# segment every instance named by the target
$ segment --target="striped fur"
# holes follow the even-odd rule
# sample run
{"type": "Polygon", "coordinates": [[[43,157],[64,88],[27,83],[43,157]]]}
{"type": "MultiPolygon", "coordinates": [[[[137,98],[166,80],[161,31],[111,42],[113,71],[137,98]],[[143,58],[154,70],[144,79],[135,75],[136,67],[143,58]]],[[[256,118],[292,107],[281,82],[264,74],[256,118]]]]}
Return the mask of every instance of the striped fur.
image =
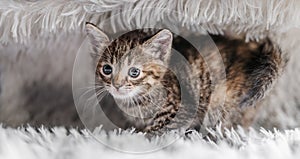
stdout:
{"type": "Polygon", "coordinates": [[[209,47],[203,47],[201,51],[219,51],[225,68],[226,77],[217,79],[217,81],[212,81],[212,75],[208,63],[214,63],[217,58],[212,56],[207,59],[185,40],[177,35],[174,39],[171,33],[166,30],[162,30],[156,33],[139,30],[133,31],[125,34],[110,42],[105,34],[95,26],[88,24],[87,28],[90,39],[97,57],[97,64],[96,75],[97,81],[102,85],[104,90],[109,92],[114,98],[117,104],[123,112],[128,115],[128,126],[132,126],[137,128],[137,130],[148,132],[160,132],[186,126],[185,128],[194,128],[199,129],[204,126],[214,126],[221,122],[226,126],[235,126],[239,124],[243,126],[248,126],[253,120],[255,113],[258,109],[255,106],[257,102],[263,98],[280,74],[285,65],[286,61],[282,54],[280,49],[268,39],[258,42],[245,43],[242,39],[233,39],[216,36],[211,36],[218,48],[215,50],[205,50],[209,47]],[[171,65],[173,56],[171,49],[171,45],[176,50],[185,58],[190,66],[190,70],[178,63],[171,65]],[[134,79],[128,76],[128,69],[133,66],[141,69],[141,74],[138,78],[134,79]],[[122,83],[122,86],[126,88],[127,93],[122,95],[115,91],[115,83],[122,83]],[[101,70],[106,63],[113,67],[113,73],[105,76],[101,70]],[[226,84],[224,94],[221,93],[222,84],[226,84]],[[93,35],[89,29],[95,29],[97,35],[93,35]],[[222,105],[220,101],[224,95],[226,98],[222,105]],[[102,35],[102,38],[97,38],[98,35],[102,35]]]}

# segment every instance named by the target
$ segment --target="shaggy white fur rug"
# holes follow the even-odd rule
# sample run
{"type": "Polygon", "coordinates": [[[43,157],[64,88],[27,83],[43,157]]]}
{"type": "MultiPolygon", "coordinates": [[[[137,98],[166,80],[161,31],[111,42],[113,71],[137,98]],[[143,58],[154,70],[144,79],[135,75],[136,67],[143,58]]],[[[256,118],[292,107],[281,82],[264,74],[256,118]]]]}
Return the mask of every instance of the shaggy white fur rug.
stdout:
{"type": "Polygon", "coordinates": [[[141,134],[136,134],[129,131],[117,131],[106,133],[100,129],[90,133],[85,130],[79,132],[74,129],[68,131],[63,128],[54,128],[50,130],[44,128],[34,129],[32,127],[15,129],[1,127],[0,128],[0,159],[15,159],[19,158],[32,159],[72,158],[72,159],[91,158],[156,158],[172,159],[191,158],[229,158],[233,159],[246,158],[257,159],[261,158],[265,159],[267,158],[278,159],[282,158],[287,159],[300,157],[300,129],[288,130],[281,132],[277,130],[269,131],[262,129],[258,131],[252,129],[247,133],[240,129],[236,131],[232,130],[228,130],[225,134],[215,133],[218,139],[216,143],[202,139],[200,134],[193,132],[189,135],[189,138],[183,137],[179,137],[174,133],[169,133],[162,137],[153,139],[149,141],[141,134]],[[173,141],[175,142],[165,148],[151,152],[143,153],[133,150],[143,148],[154,148],[164,141],[166,142],[173,141]],[[107,144],[115,148],[121,149],[121,151],[114,150],[104,145],[103,143],[107,144]],[[95,138],[101,138],[102,143],[96,140],[95,138]]]}

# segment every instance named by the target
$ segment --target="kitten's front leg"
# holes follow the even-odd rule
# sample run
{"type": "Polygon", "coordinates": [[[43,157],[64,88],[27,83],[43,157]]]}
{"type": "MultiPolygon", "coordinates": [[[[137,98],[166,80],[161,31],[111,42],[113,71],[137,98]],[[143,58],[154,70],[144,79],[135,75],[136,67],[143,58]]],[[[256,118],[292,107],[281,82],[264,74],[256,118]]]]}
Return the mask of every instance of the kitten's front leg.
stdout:
{"type": "Polygon", "coordinates": [[[171,115],[169,114],[171,113],[165,112],[161,112],[157,114],[156,114],[154,118],[148,123],[144,130],[144,132],[150,133],[148,132],[156,132],[163,128],[165,128],[167,125],[169,128],[169,125],[168,125],[172,119],[171,115]]]}
{"type": "Polygon", "coordinates": [[[164,129],[164,131],[168,131],[167,130],[176,128],[176,123],[174,119],[177,114],[179,105],[180,103],[176,102],[179,100],[176,100],[172,102],[165,102],[167,103],[163,105],[163,109],[159,112],[155,114],[153,118],[148,122],[143,131],[148,133],[153,132],[161,132],[162,134],[162,129],[164,129]]]}
{"type": "Polygon", "coordinates": [[[180,103],[175,102],[171,102],[169,105],[170,109],[162,111],[156,114],[152,119],[147,125],[143,131],[151,134],[160,135],[168,131],[175,130],[188,129],[192,123],[193,122],[193,118],[191,115],[191,111],[190,113],[188,109],[184,109],[188,107],[189,106],[184,106],[180,103]]]}

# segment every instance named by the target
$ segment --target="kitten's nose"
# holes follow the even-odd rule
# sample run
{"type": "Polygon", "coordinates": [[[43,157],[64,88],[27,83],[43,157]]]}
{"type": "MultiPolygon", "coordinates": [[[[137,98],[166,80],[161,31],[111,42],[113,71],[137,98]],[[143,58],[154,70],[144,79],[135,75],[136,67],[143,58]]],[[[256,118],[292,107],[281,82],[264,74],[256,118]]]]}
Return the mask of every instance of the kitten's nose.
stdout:
{"type": "Polygon", "coordinates": [[[114,79],[112,83],[113,85],[117,90],[125,84],[125,80],[119,80],[115,79],[115,81],[114,79]]]}
{"type": "Polygon", "coordinates": [[[114,87],[118,90],[122,85],[123,84],[114,84],[114,87]]]}

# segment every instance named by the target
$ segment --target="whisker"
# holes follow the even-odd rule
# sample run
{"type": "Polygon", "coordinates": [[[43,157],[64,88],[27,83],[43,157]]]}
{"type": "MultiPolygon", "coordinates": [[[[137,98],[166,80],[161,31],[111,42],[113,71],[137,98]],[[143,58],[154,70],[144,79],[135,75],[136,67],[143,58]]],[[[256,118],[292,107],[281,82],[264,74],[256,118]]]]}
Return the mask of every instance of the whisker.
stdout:
{"type": "MultiPolygon", "coordinates": [[[[93,108],[98,102],[96,100],[92,101],[88,100],[89,101],[86,101],[83,108],[83,112],[86,113],[87,113],[89,109],[93,109],[91,110],[94,111],[94,108],[93,108]],[[92,104],[92,107],[90,103],[93,102],[96,104],[92,104]]],[[[91,97],[90,98],[94,97],[96,99],[95,95],[94,95],[91,97]]]]}
{"type": "Polygon", "coordinates": [[[79,96],[79,100],[81,100],[81,98],[82,98],[87,94],[93,91],[95,91],[95,89],[90,89],[86,90],[83,94],[79,96]]]}
{"type": "Polygon", "coordinates": [[[106,91],[105,89],[101,89],[97,91],[96,92],[96,93],[92,95],[92,96],[87,99],[87,101],[90,101],[95,94],[97,98],[97,94],[100,94],[106,91]]]}
{"type": "Polygon", "coordinates": [[[109,93],[106,91],[102,92],[104,93],[98,94],[97,95],[97,96],[99,102],[109,93]]]}

